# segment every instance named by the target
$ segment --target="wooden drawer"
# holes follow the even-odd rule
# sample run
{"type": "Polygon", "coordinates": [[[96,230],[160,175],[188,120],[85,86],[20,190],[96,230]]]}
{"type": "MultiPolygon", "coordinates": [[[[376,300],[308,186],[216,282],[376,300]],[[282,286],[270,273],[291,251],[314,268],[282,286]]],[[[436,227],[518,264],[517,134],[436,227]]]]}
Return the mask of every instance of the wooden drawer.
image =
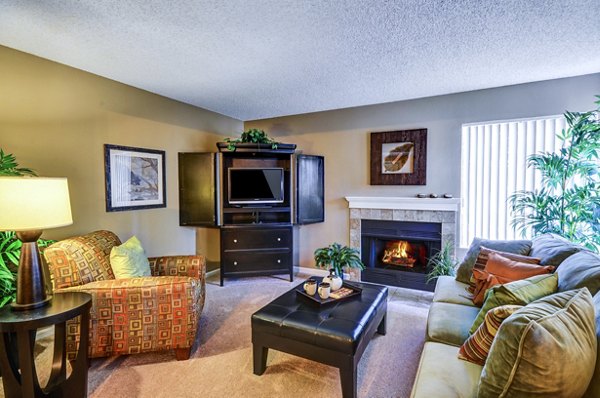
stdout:
{"type": "Polygon", "coordinates": [[[226,273],[248,272],[290,269],[292,262],[292,252],[283,250],[278,252],[268,252],[264,251],[250,252],[231,252],[223,253],[221,260],[221,266],[226,273]]]}
{"type": "Polygon", "coordinates": [[[287,228],[270,228],[266,229],[256,228],[221,228],[221,251],[268,249],[284,249],[291,248],[292,242],[292,227],[287,228]]]}

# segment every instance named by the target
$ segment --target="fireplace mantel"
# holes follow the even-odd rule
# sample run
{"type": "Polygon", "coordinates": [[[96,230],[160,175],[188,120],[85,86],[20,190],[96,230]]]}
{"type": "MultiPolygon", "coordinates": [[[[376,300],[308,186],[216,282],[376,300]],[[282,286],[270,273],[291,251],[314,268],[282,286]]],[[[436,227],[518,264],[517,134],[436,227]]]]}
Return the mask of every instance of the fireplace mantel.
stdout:
{"type": "Polygon", "coordinates": [[[427,198],[405,197],[369,197],[349,196],[345,198],[348,201],[350,209],[380,209],[403,210],[420,210],[443,211],[453,211],[458,212],[460,204],[460,198],[427,198]]]}

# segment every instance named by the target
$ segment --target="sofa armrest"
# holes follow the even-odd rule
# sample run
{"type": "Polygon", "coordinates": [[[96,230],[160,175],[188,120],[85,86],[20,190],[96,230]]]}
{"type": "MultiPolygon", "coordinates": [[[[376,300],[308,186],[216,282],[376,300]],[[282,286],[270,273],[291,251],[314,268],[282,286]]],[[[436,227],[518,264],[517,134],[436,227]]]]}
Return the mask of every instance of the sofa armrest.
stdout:
{"type": "Polygon", "coordinates": [[[151,272],[153,276],[184,276],[193,277],[197,279],[204,280],[206,269],[205,257],[201,255],[189,255],[185,256],[172,256],[152,257],[148,259],[150,264],[151,272]]]}
{"type": "MultiPolygon", "coordinates": [[[[204,304],[205,294],[203,280],[191,277],[164,277],[146,277],[97,281],[84,285],[55,290],[55,295],[64,292],[85,292],[92,295],[92,307],[90,313],[90,357],[96,357],[144,352],[160,349],[189,348],[195,341],[199,317],[204,304]]],[[[67,337],[67,354],[70,360],[75,354],[78,344],[79,319],[69,321],[67,337]]]]}

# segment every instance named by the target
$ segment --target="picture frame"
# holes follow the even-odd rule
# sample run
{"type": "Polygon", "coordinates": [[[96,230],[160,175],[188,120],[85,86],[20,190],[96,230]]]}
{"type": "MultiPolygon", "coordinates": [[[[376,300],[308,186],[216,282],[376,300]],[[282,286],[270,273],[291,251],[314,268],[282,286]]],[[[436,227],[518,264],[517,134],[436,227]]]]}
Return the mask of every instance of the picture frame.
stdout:
{"type": "Polygon", "coordinates": [[[105,144],[104,151],[106,195],[106,211],[111,212],[143,209],[162,208],[166,207],[166,188],[165,151],[151,149],[105,144]]]}
{"type": "Polygon", "coordinates": [[[427,135],[427,129],[414,129],[412,130],[404,130],[384,132],[372,132],[370,138],[371,150],[370,169],[370,185],[426,185],[427,135]]]}

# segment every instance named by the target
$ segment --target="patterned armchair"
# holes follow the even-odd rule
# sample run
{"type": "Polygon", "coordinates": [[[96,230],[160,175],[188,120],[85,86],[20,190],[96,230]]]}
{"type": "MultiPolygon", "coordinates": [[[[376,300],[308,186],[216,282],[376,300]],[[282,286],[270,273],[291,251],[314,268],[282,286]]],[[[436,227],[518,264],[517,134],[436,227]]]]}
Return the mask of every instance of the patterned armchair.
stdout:
{"type": "MultiPolygon", "coordinates": [[[[44,252],[49,267],[54,293],[79,291],[91,294],[93,299],[90,317],[90,345],[89,354],[91,358],[97,357],[173,349],[178,360],[188,359],[197,333],[199,316],[203,308],[205,297],[205,258],[201,256],[177,256],[149,258],[152,276],[126,279],[116,279],[110,265],[110,254],[112,247],[121,244],[118,237],[110,231],[97,231],[89,234],[60,241],[46,248],[44,252]]],[[[67,355],[70,360],[75,359],[79,336],[79,318],[69,321],[67,328],[67,355]]]]}

